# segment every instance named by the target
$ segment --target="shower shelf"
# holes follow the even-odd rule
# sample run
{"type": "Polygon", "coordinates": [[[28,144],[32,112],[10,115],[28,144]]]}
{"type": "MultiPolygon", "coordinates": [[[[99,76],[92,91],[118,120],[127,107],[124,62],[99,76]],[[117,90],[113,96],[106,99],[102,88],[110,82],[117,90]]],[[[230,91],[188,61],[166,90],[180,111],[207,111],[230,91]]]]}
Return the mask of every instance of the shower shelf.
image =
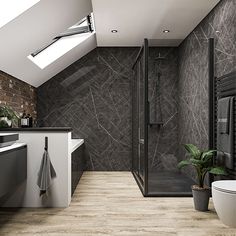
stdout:
{"type": "Polygon", "coordinates": [[[164,123],[162,122],[158,122],[154,123],[149,123],[149,126],[163,126],[164,123]]]}

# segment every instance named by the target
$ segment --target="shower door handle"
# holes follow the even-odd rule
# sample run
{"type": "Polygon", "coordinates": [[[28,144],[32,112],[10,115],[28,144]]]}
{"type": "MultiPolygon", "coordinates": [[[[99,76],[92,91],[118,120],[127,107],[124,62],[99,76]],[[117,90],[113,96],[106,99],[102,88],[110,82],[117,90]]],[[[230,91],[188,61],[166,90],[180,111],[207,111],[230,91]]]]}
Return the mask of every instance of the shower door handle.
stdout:
{"type": "Polygon", "coordinates": [[[151,102],[147,101],[147,124],[150,124],[150,103],[151,102]]]}
{"type": "Polygon", "coordinates": [[[144,139],[139,139],[139,143],[142,144],[144,144],[144,139]]]}

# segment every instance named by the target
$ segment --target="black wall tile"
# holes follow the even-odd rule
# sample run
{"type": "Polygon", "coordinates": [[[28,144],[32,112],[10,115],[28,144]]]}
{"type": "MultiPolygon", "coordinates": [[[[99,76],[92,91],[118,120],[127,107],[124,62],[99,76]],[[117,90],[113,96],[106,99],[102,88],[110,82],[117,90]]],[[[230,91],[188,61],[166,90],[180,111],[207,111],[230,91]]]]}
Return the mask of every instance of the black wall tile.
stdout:
{"type": "Polygon", "coordinates": [[[138,52],[138,48],[97,48],[76,62],[38,88],[38,115],[41,125],[48,126],[71,126],[73,129],[73,138],[84,138],[86,147],[86,170],[131,170],[131,91],[130,84],[133,73],[131,68],[136,56],[138,52]]]}
{"type": "MultiPolygon", "coordinates": [[[[221,76],[236,70],[236,0],[222,0],[213,10],[196,28],[184,41],[179,48],[179,85],[178,90],[179,96],[178,107],[179,113],[178,120],[178,139],[179,143],[178,158],[183,159],[185,155],[185,152],[181,144],[186,143],[192,143],[203,149],[208,149],[208,39],[211,37],[215,38],[215,76],[221,76]]],[[[192,170],[186,169],[186,173],[193,177],[195,175],[192,170]]]]}
{"type": "MultiPolygon", "coordinates": [[[[149,99],[151,103],[151,114],[153,118],[155,99],[161,99],[164,127],[159,129],[153,127],[149,129],[149,166],[152,171],[162,169],[175,170],[177,162],[185,157],[185,152],[181,144],[186,143],[193,143],[202,148],[207,148],[208,140],[208,37],[214,37],[216,41],[216,54],[215,71],[218,77],[236,69],[236,33],[235,29],[236,21],[236,0],[222,0],[216,7],[183,42],[179,48],[150,48],[149,67],[149,99]],[[161,56],[166,56],[167,60],[159,64],[162,75],[158,87],[160,91],[152,98],[157,77],[155,57],[161,52],[161,56]]],[[[133,75],[131,68],[139,49],[135,48],[97,48],[73,64],[38,88],[38,117],[42,125],[49,126],[72,126],[74,138],[84,138],[86,142],[86,158],[88,170],[131,170],[131,79],[133,75]]],[[[185,171],[193,178],[194,171],[185,171]]]]}

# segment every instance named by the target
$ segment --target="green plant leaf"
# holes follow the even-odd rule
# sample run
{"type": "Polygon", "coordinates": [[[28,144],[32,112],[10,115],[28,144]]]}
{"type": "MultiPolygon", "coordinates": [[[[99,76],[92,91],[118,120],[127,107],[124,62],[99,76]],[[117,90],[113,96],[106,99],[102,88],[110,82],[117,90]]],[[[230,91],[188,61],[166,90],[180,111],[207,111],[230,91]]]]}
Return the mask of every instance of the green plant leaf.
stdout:
{"type": "Polygon", "coordinates": [[[16,120],[19,119],[19,115],[10,108],[11,107],[5,106],[0,106],[0,117],[6,117],[10,120],[14,121],[18,121],[16,120]]]}
{"type": "Polygon", "coordinates": [[[201,156],[201,158],[203,161],[208,160],[210,160],[213,156],[214,152],[216,152],[216,150],[207,150],[209,151],[204,151],[201,156]]]}
{"type": "Polygon", "coordinates": [[[0,123],[0,128],[8,128],[9,127],[7,122],[5,120],[1,120],[0,123]]]}
{"type": "Polygon", "coordinates": [[[200,165],[204,164],[204,161],[192,158],[190,158],[190,162],[193,164],[200,165]]]}
{"type": "Polygon", "coordinates": [[[201,152],[195,145],[191,144],[184,144],[185,149],[189,152],[192,157],[196,159],[200,159],[201,153],[201,152]]]}
{"type": "Polygon", "coordinates": [[[207,164],[212,165],[213,155],[212,156],[208,156],[201,160],[206,164],[209,163],[207,164]]]}
{"type": "Polygon", "coordinates": [[[228,174],[224,168],[222,167],[212,167],[209,171],[209,173],[216,175],[228,175],[228,174]]]}
{"type": "Polygon", "coordinates": [[[184,160],[180,162],[178,162],[180,163],[176,166],[180,169],[188,165],[191,165],[191,162],[188,160],[184,160]]]}

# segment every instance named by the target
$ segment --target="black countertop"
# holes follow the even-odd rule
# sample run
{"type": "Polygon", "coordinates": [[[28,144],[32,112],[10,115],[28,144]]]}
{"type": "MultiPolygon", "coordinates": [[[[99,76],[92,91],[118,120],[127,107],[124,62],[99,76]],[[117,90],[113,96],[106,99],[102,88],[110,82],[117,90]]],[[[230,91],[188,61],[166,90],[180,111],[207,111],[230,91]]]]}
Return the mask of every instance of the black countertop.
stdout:
{"type": "Polygon", "coordinates": [[[71,132],[72,130],[72,128],[70,127],[34,127],[30,128],[0,128],[0,133],[1,131],[5,132],[4,131],[6,132],[8,131],[21,132],[36,132],[34,131],[41,132],[71,132]]]}

